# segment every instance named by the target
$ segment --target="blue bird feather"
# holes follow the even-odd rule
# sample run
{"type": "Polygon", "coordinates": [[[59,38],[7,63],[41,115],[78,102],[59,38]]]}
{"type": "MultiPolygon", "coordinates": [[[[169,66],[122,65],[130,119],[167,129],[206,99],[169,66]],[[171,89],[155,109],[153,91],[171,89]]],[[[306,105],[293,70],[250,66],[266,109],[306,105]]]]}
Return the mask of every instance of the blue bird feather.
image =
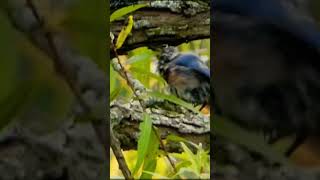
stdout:
{"type": "Polygon", "coordinates": [[[162,75],[169,85],[169,89],[171,93],[184,100],[195,105],[202,105],[203,108],[205,105],[209,105],[210,97],[210,71],[208,67],[201,61],[200,57],[194,54],[183,54],[179,53],[175,47],[167,47],[163,49],[159,59],[158,69],[161,76],[162,75]]]}
{"type": "Polygon", "coordinates": [[[182,66],[190,68],[190,70],[193,70],[202,74],[206,77],[210,79],[210,71],[208,67],[203,64],[197,55],[191,54],[183,54],[179,56],[174,60],[174,61],[176,65],[182,66]]]}

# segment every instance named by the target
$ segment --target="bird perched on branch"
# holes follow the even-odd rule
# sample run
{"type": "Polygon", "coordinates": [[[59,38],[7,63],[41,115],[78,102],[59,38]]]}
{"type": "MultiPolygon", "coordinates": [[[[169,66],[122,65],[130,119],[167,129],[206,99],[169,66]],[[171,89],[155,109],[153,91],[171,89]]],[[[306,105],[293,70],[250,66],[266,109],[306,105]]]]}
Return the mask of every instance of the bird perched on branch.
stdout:
{"type": "Polygon", "coordinates": [[[209,105],[210,99],[210,71],[208,67],[201,61],[200,57],[194,54],[183,54],[178,51],[176,47],[170,46],[165,46],[162,51],[159,57],[158,70],[160,74],[167,82],[171,93],[184,100],[195,105],[202,105],[201,110],[205,105],[209,105]]]}
{"type": "Polygon", "coordinates": [[[289,135],[296,135],[296,139],[285,155],[289,155],[309,136],[317,136],[319,141],[320,134],[320,33],[311,20],[305,18],[286,7],[284,1],[272,0],[215,0],[212,4],[214,10],[213,15],[214,26],[212,30],[215,35],[215,43],[213,47],[214,54],[213,69],[214,73],[212,77],[215,97],[215,106],[220,114],[228,117],[244,127],[249,129],[266,131],[278,138],[289,135]]]}

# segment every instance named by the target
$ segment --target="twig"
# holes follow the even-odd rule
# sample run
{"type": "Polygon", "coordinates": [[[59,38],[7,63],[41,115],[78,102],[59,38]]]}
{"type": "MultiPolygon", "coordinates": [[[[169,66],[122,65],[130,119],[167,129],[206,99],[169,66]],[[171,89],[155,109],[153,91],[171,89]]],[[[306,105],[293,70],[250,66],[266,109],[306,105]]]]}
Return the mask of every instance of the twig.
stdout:
{"type": "Polygon", "coordinates": [[[113,132],[112,128],[110,128],[110,144],[114,154],[118,162],[119,166],[120,170],[121,169],[123,176],[124,174],[125,179],[129,179],[129,180],[133,179],[133,178],[129,169],[126,163],[124,158],[119,144],[120,144],[118,140],[115,136],[113,132]]]}
{"type": "MultiPolygon", "coordinates": [[[[143,100],[142,100],[136,92],[135,89],[132,84],[125,69],[122,64],[119,58],[119,56],[115,47],[112,41],[111,44],[111,45],[115,55],[115,57],[117,60],[121,70],[120,74],[124,77],[128,85],[131,89],[138,100],[141,106],[145,111],[146,107],[143,100]]],[[[174,163],[170,157],[168,152],[166,150],[165,146],[162,141],[161,138],[158,133],[154,125],[152,125],[152,129],[155,133],[159,142],[159,143],[165,154],[165,155],[173,168],[174,171],[177,172],[176,168],[174,163]]]]}

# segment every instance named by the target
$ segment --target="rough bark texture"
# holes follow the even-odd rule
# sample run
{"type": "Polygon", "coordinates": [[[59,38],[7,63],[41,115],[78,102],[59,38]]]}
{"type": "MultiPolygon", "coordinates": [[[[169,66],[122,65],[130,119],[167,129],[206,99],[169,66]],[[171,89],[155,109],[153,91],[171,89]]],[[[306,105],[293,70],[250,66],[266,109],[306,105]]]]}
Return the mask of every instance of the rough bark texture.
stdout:
{"type": "MultiPolygon", "coordinates": [[[[139,10],[134,13],[134,26],[131,37],[130,35],[125,44],[118,52],[125,52],[140,46],[148,46],[152,47],[159,46],[163,44],[176,45],[186,42],[198,39],[210,38],[210,6],[209,1],[190,0],[188,1],[169,1],[163,0],[161,1],[142,1],[142,3],[149,2],[147,7],[139,10]]],[[[110,31],[117,36],[124,24],[125,18],[112,22],[110,31]]],[[[130,3],[117,3],[117,1],[112,1],[111,8],[118,8],[130,4],[130,3]]]]}
{"type": "Polygon", "coordinates": [[[71,125],[44,136],[37,136],[32,133],[18,130],[9,131],[1,135],[0,146],[0,173],[0,179],[7,180],[17,179],[18,180],[45,180],[50,179],[79,180],[106,179],[106,168],[107,166],[103,148],[96,137],[94,130],[90,126],[84,124],[82,125],[71,126],[71,125]]]}
{"type": "MultiPolygon", "coordinates": [[[[161,137],[165,138],[169,135],[177,135],[184,138],[189,140],[197,144],[202,143],[206,149],[207,148],[210,147],[210,139],[209,135],[210,129],[210,121],[209,116],[194,113],[183,109],[184,112],[179,113],[179,112],[167,110],[163,109],[164,105],[160,107],[152,107],[146,109],[150,114],[153,121],[153,124],[157,126],[160,132],[161,137]]],[[[121,143],[123,149],[136,149],[137,143],[139,132],[139,124],[142,117],[141,107],[137,101],[133,101],[129,103],[124,104],[119,101],[112,104],[110,109],[111,113],[111,121],[114,131],[121,143]]],[[[179,144],[175,143],[170,143],[166,149],[172,152],[180,151],[179,144]]]]}

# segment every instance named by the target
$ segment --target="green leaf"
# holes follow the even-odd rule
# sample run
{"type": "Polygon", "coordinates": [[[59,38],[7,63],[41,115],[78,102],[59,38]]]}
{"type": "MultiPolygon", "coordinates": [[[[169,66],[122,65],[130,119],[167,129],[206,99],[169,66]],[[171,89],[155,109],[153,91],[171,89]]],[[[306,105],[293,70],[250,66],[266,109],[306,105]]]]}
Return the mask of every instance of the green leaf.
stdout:
{"type": "MultiPolygon", "coordinates": [[[[149,144],[144,162],[143,169],[143,171],[149,171],[153,172],[156,168],[157,162],[157,157],[159,149],[159,146],[160,144],[155,131],[153,131],[152,130],[150,139],[149,144]]],[[[143,172],[141,176],[140,175],[140,179],[152,179],[152,175],[148,174],[143,172]]]]}
{"type": "Polygon", "coordinates": [[[123,180],[121,179],[125,180],[125,178],[120,176],[110,176],[110,179],[113,180],[123,180]]]}
{"type": "Polygon", "coordinates": [[[192,169],[188,168],[181,168],[177,174],[175,176],[180,178],[178,179],[199,179],[199,175],[196,174],[192,169]]]}
{"type": "Polygon", "coordinates": [[[187,142],[189,141],[184,138],[173,134],[171,134],[167,136],[166,139],[167,141],[180,142],[187,142]]]}
{"type": "Polygon", "coordinates": [[[138,154],[137,161],[134,168],[132,172],[133,175],[137,174],[136,173],[140,168],[146,156],[151,137],[152,127],[152,121],[150,116],[146,113],[144,113],[143,116],[143,122],[141,122],[139,126],[140,132],[140,136],[138,142],[138,147],[137,151],[138,154]]]}
{"type": "Polygon", "coordinates": [[[184,151],[188,156],[189,158],[190,163],[191,161],[191,169],[192,169],[196,172],[198,173],[196,174],[200,174],[200,172],[201,164],[199,164],[200,162],[198,160],[196,155],[194,154],[193,153],[182,141],[181,143],[180,143],[184,151]]]}
{"type": "Polygon", "coordinates": [[[191,164],[191,162],[189,161],[182,161],[176,164],[176,168],[178,171],[182,168],[188,168],[191,164]]]}
{"type": "Polygon", "coordinates": [[[109,82],[110,86],[110,92],[114,91],[116,88],[116,83],[117,85],[116,78],[117,74],[114,70],[111,64],[110,65],[110,73],[109,80],[110,84],[109,82]]]}
{"type": "Polygon", "coordinates": [[[141,8],[148,6],[148,4],[140,4],[136,5],[133,5],[122,8],[117,10],[111,14],[110,18],[110,22],[112,22],[117,19],[121,17],[125,16],[125,15],[135,11],[141,8]]]}
{"type": "Polygon", "coordinates": [[[146,51],[133,56],[129,58],[126,62],[126,64],[132,64],[137,62],[150,60],[154,54],[153,52],[149,50],[150,51],[146,51]]]}
{"type": "Polygon", "coordinates": [[[136,67],[132,67],[129,69],[133,72],[145,77],[150,77],[155,79],[160,83],[165,84],[166,82],[162,77],[154,73],[146,71],[144,69],[136,67]]]}
{"type": "Polygon", "coordinates": [[[129,16],[128,19],[128,25],[123,28],[119,34],[117,40],[116,45],[116,49],[117,49],[121,48],[126,39],[131,32],[134,22],[133,20],[133,16],[129,16]]]}
{"type": "Polygon", "coordinates": [[[160,92],[154,91],[152,92],[148,92],[149,95],[154,97],[169,101],[176,104],[186,108],[196,113],[200,113],[199,110],[196,109],[192,104],[188,103],[177,97],[172,95],[168,95],[160,92]]]}
{"type": "Polygon", "coordinates": [[[115,98],[116,100],[116,98],[120,93],[122,88],[120,85],[120,87],[113,90],[110,95],[110,102],[112,102],[115,98]]]}
{"type": "Polygon", "coordinates": [[[149,171],[143,171],[143,173],[152,175],[153,176],[155,177],[153,178],[162,179],[173,179],[165,176],[163,176],[157,173],[149,171]]]}

